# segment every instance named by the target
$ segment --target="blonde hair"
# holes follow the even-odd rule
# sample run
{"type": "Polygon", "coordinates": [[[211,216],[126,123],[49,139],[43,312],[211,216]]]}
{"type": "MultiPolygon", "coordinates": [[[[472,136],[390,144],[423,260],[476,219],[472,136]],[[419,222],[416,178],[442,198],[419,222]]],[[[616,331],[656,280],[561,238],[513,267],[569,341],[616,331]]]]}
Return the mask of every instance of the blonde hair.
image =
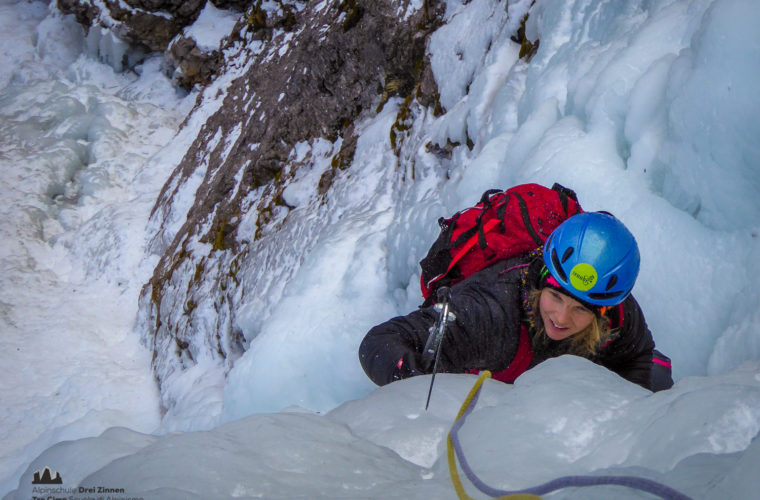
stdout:
{"type": "MultiPolygon", "coordinates": [[[[584,357],[591,357],[595,355],[602,344],[609,338],[610,332],[609,325],[607,317],[603,314],[598,315],[594,314],[594,320],[582,331],[568,338],[569,346],[568,353],[584,357]]],[[[540,297],[543,290],[537,289],[530,292],[529,301],[531,308],[529,314],[529,318],[532,328],[532,341],[534,350],[539,346],[547,344],[550,339],[546,334],[544,325],[540,313],[540,297]]]]}

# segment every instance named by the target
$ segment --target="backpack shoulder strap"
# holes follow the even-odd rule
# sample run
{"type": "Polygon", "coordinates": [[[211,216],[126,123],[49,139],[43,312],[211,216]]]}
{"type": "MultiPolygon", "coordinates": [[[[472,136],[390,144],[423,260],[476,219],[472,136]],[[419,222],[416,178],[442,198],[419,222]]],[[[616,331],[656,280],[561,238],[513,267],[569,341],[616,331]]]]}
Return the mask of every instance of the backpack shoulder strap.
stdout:
{"type": "Polygon", "coordinates": [[[572,215],[568,213],[569,207],[569,200],[571,199],[579,204],[576,193],[572,190],[563,186],[558,183],[554,183],[551,189],[558,193],[566,217],[572,215]]]}

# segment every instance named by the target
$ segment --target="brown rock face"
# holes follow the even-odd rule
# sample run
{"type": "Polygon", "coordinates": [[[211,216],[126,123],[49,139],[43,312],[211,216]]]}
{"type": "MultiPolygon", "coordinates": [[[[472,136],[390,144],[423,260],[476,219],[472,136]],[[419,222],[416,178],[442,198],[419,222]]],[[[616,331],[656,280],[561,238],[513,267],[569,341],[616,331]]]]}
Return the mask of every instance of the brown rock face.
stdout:
{"type": "Polygon", "coordinates": [[[172,65],[180,70],[176,73],[176,80],[178,85],[187,90],[196,85],[205,85],[213,78],[221,66],[223,59],[220,52],[216,51],[209,53],[202,51],[193,39],[181,35],[176,37],[169,47],[165,59],[172,65]]]}
{"type": "Polygon", "coordinates": [[[184,27],[192,23],[206,4],[206,0],[174,1],[149,1],[127,0],[123,2],[132,9],[125,8],[119,0],[106,0],[102,3],[107,7],[107,12],[103,12],[92,0],[57,0],[57,6],[64,14],[73,14],[79,23],[87,29],[98,24],[112,29],[124,40],[148,52],[164,51],[174,37],[178,35],[184,27]]]}
{"type": "MultiPolygon", "coordinates": [[[[372,2],[338,0],[321,2],[280,2],[276,10],[263,11],[258,1],[246,12],[246,20],[225,50],[227,70],[217,81],[230,77],[229,85],[219,91],[224,100],[217,112],[210,116],[162,191],[152,214],[156,226],[170,226],[177,215],[173,204],[180,190],[193,178],[203,175],[184,223],[177,232],[157,234],[152,249],[163,256],[141,298],[142,321],[147,326],[154,349],[158,382],[174,371],[193,364],[201,349],[227,364],[243,349],[234,326],[237,261],[242,252],[240,241],[262,236],[237,234],[241,216],[258,212],[260,231],[274,208],[286,206],[281,195],[285,183],[281,175],[290,160],[294,145],[321,137],[333,142],[342,140],[341,152],[333,158],[333,171],[326,172],[319,184],[319,193],[326,193],[336,170],[350,168],[356,143],[352,125],[360,116],[369,116],[391,96],[400,96],[431,107],[437,102],[437,90],[425,55],[426,39],[440,23],[443,9],[436,1],[425,1],[422,8],[405,16],[410,0],[380,0],[372,2]],[[199,311],[216,310],[216,322],[210,326],[199,311]],[[198,246],[210,249],[208,255],[199,255],[198,246]],[[219,291],[214,297],[203,291],[211,288],[219,291]]],[[[188,46],[180,45],[175,50],[188,50],[188,46]]]]}
{"type": "Polygon", "coordinates": [[[254,3],[250,0],[215,0],[212,2],[217,8],[228,9],[233,9],[242,12],[248,9],[254,3]]]}

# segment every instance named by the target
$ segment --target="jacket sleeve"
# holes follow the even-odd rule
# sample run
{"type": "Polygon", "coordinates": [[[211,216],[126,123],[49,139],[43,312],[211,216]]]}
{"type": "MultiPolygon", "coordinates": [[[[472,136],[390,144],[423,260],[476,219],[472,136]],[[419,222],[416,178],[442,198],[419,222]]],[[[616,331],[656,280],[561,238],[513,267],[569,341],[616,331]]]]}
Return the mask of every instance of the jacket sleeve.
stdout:
{"type": "MultiPolygon", "coordinates": [[[[497,269],[488,268],[453,286],[450,309],[456,317],[455,321],[448,323],[442,344],[438,371],[456,372],[460,373],[471,369],[487,369],[497,371],[506,368],[516,353],[519,336],[519,294],[517,285],[508,281],[497,269]]],[[[384,385],[393,381],[411,376],[431,372],[423,366],[421,356],[431,328],[435,323],[438,315],[432,306],[412,312],[405,316],[394,318],[371,329],[362,341],[359,351],[360,362],[368,377],[378,385],[384,385]]]]}
{"type": "Polygon", "coordinates": [[[415,311],[406,316],[394,318],[371,329],[364,338],[359,349],[359,358],[365,372],[376,385],[385,385],[393,381],[423,373],[421,366],[421,355],[427,339],[429,327],[434,324],[436,318],[430,314],[435,314],[432,309],[415,311]]]}
{"type": "Polygon", "coordinates": [[[612,331],[617,335],[615,339],[602,349],[599,358],[600,364],[617,373],[624,378],[643,387],[651,390],[652,357],[655,344],[640,307],[632,295],[623,302],[623,319],[622,326],[617,330],[612,331]]]}

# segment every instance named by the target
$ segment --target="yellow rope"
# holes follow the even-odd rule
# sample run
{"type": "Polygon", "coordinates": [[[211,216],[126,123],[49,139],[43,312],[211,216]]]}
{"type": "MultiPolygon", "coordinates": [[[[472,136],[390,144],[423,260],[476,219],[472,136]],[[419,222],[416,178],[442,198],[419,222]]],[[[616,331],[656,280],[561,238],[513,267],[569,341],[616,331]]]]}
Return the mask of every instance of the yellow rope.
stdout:
{"type": "MultiPolygon", "coordinates": [[[[453,442],[450,431],[447,438],[447,453],[451,479],[454,487],[460,500],[477,500],[468,495],[464,488],[458,472],[453,442]]],[[[491,371],[485,370],[480,375],[477,381],[464,401],[455,420],[455,423],[460,420],[470,405],[473,399],[480,389],[485,379],[491,377],[491,371]]],[[[530,494],[514,494],[500,497],[494,500],[541,500],[541,497],[530,494]]]]}

